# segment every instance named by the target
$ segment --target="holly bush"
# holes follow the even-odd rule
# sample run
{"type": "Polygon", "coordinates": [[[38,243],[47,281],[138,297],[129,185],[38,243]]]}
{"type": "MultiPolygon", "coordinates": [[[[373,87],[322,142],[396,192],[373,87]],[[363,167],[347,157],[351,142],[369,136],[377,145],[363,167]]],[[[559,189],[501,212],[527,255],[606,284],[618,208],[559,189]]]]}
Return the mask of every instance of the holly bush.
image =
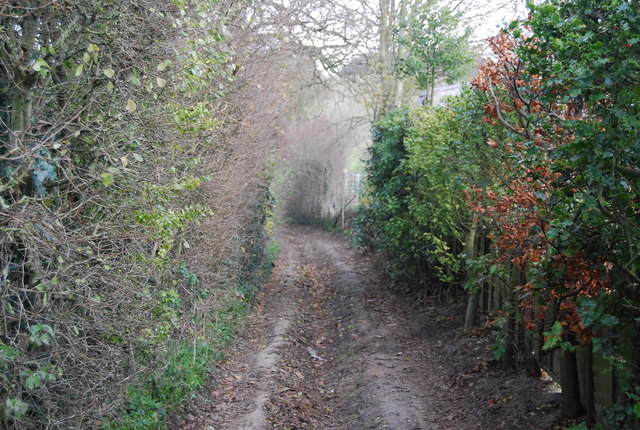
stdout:
{"type": "MultiPolygon", "coordinates": [[[[529,333],[540,340],[540,349],[562,348],[568,354],[579,345],[610,360],[618,376],[624,402],[604,409],[601,416],[617,429],[636,426],[640,410],[638,399],[640,326],[639,309],[640,231],[638,189],[640,177],[640,141],[636,132],[640,126],[640,7],[635,1],[615,0],[552,0],[530,5],[530,18],[515,22],[488,42],[494,54],[484,61],[470,91],[449,101],[445,107],[401,110],[383,118],[376,128],[369,164],[369,204],[361,210],[360,228],[368,242],[384,252],[395,272],[412,282],[436,278],[443,285],[456,285],[479,274],[488,265],[488,272],[505,274],[507,316],[515,321],[512,330],[529,333]],[[464,265],[464,233],[476,226],[490,242],[490,253],[464,265]],[[629,352],[620,347],[625,344],[634,345],[629,352]]],[[[592,416],[594,405],[586,405],[592,416]]]]}

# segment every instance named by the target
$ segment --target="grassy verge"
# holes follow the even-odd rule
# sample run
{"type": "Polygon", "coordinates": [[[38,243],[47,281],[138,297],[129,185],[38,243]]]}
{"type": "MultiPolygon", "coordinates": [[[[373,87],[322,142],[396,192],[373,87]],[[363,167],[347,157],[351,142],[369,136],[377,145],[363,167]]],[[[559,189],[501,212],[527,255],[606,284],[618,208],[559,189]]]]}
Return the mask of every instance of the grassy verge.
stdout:
{"type": "Polygon", "coordinates": [[[109,425],[108,429],[130,430],[137,429],[160,429],[167,428],[166,423],[170,413],[187,404],[197,392],[204,388],[209,380],[210,371],[216,363],[224,358],[226,347],[233,341],[240,323],[250,310],[251,302],[241,295],[228,295],[222,308],[213,314],[206,333],[196,338],[196,343],[192,340],[173,343],[165,352],[163,361],[165,365],[160,373],[149,377],[144,385],[130,388],[126,412],[120,419],[118,423],[109,425]]]}
{"type": "Polygon", "coordinates": [[[220,307],[210,313],[203,333],[187,335],[185,340],[172,342],[164,352],[153,352],[159,355],[164,366],[148,377],[144,384],[131,387],[126,405],[126,409],[117,420],[106,425],[105,430],[151,430],[168,428],[167,422],[171,413],[176,413],[190,402],[208,383],[211,369],[225,357],[225,350],[233,341],[239,327],[250,311],[254,299],[261,286],[269,276],[279,250],[279,242],[272,238],[262,251],[263,259],[255,259],[248,270],[240,277],[237,284],[223,299],[220,307]]]}

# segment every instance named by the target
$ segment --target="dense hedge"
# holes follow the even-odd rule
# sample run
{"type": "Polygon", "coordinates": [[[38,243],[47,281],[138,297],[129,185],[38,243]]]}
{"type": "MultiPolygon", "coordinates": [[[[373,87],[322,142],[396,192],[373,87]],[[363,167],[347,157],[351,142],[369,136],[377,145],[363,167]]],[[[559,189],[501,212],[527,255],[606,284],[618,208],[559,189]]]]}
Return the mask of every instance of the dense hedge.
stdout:
{"type": "Polygon", "coordinates": [[[368,197],[357,213],[354,225],[355,240],[359,245],[379,249],[387,258],[390,274],[397,279],[420,284],[427,294],[440,293],[442,289],[458,289],[466,280],[465,244],[471,231],[476,229],[466,195],[473,184],[486,185],[492,182],[490,171],[499,168],[495,154],[487,154],[485,138],[490,131],[482,122],[482,99],[476,94],[466,90],[462,96],[451,99],[446,107],[426,107],[398,110],[388,115],[377,124],[367,166],[368,197]]]}
{"type": "Polygon", "coordinates": [[[636,428],[640,414],[640,329],[638,284],[640,230],[638,191],[640,172],[640,156],[637,135],[639,121],[638,62],[640,9],[637,3],[617,0],[564,2],[551,0],[531,7],[531,17],[524,23],[516,22],[489,42],[494,55],[484,62],[472,84],[473,90],[439,108],[402,110],[381,119],[375,130],[368,169],[369,203],[361,209],[356,229],[360,243],[377,247],[389,261],[391,273],[426,290],[456,289],[466,281],[469,297],[467,328],[473,321],[480,288],[488,286],[498,291],[501,313],[492,320],[501,328],[496,350],[506,368],[519,359],[529,362],[557,350],[562,358],[563,413],[572,418],[586,411],[588,421],[598,420],[611,428],[636,428]],[[619,402],[595,403],[593,392],[593,372],[591,364],[578,370],[576,354],[578,347],[592,364],[594,353],[607,360],[616,381],[610,395],[619,402]]]}
{"type": "Polygon", "coordinates": [[[286,77],[266,79],[292,61],[291,56],[263,48],[269,38],[244,23],[250,5],[205,0],[147,1],[58,1],[48,2],[14,1],[0,4],[0,304],[0,427],[9,429],[48,428],[155,428],[164,426],[171,411],[183,405],[192,391],[204,385],[212,362],[221,355],[220,345],[231,338],[235,321],[245,309],[265,269],[265,230],[271,211],[267,151],[284,114],[283,95],[290,91],[286,77]]]}

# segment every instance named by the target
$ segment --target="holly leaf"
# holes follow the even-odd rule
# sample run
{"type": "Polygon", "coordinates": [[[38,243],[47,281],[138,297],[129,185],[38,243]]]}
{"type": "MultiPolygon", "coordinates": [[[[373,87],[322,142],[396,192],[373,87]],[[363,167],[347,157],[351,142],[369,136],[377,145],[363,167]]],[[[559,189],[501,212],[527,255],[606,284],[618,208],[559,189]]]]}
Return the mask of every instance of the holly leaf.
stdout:
{"type": "Polygon", "coordinates": [[[544,333],[545,337],[545,342],[542,350],[547,350],[552,348],[556,346],[560,342],[561,338],[562,330],[562,325],[560,321],[556,321],[551,328],[550,331],[544,333]]]}

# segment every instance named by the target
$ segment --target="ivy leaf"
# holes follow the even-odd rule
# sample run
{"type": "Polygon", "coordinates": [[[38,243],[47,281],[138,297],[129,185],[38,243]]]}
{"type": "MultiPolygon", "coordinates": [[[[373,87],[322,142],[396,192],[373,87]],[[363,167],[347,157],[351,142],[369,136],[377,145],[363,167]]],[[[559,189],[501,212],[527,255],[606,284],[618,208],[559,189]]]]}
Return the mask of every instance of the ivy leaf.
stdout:
{"type": "Polygon", "coordinates": [[[161,72],[167,69],[168,66],[172,64],[173,63],[169,60],[164,60],[157,66],[157,70],[160,72],[161,72]]]}
{"type": "Polygon", "coordinates": [[[115,73],[114,69],[110,68],[107,68],[103,70],[104,75],[108,78],[111,79],[115,74],[115,73]]]}
{"type": "Polygon", "coordinates": [[[108,186],[110,186],[114,181],[113,176],[111,173],[105,172],[101,174],[101,176],[102,182],[105,187],[108,186]]]}
{"type": "Polygon", "coordinates": [[[1,344],[0,345],[0,363],[4,364],[5,363],[16,358],[19,354],[17,350],[14,348],[1,344]]]}
{"type": "Polygon", "coordinates": [[[8,414],[19,418],[25,415],[28,409],[28,405],[20,399],[16,398],[7,398],[5,404],[8,414]]]}
{"type": "Polygon", "coordinates": [[[50,67],[47,62],[43,59],[38,59],[34,64],[32,67],[33,70],[39,73],[42,77],[46,77],[49,72],[50,68],[50,67]]]}
{"type": "Polygon", "coordinates": [[[141,85],[141,81],[140,80],[137,76],[133,75],[130,78],[130,80],[134,85],[139,86],[141,85]]]}
{"type": "Polygon", "coordinates": [[[49,66],[47,62],[43,59],[39,58],[41,59],[36,60],[32,67],[33,70],[37,72],[39,72],[44,68],[49,68],[49,66]]]}
{"type": "MultiPolygon", "coordinates": [[[[31,335],[29,340],[38,346],[45,345],[49,345],[52,337],[54,336],[54,332],[52,328],[45,324],[37,324],[31,327],[31,335]]],[[[61,257],[58,258],[60,261],[61,257]]]]}
{"type": "Polygon", "coordinates": [[[27,377],[25,381],[25,385],[28,390],[32,390],[39,387],[42,383],[42,379],[39,373],[36,372],[27,377]]]}
{"type": "Polygon", "coordinates": [[[136,111],[137,110],[137,106],[135,102],[133,100],[129,99],[128,99],[126,107],[126,110],[130,113],[132,113],[136,111]]]}

